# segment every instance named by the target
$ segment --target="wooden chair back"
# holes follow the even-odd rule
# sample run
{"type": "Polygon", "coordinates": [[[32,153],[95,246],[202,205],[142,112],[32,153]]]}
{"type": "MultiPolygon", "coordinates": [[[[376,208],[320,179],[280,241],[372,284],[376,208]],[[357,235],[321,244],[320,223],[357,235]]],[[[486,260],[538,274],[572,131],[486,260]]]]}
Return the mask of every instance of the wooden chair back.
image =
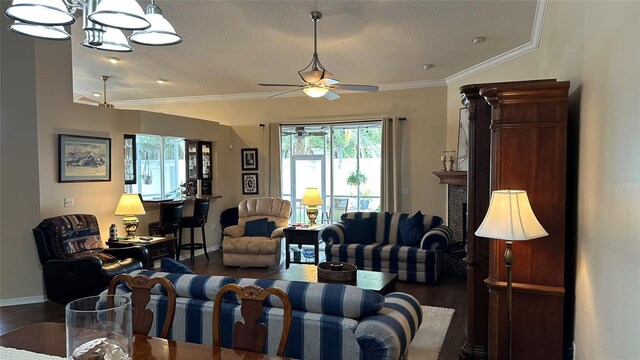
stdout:
{"type": "Polygon", "coordinates": [[[284,306],[284,313],[282,331],[280,336],[280,340],[276,356],[284,356],[285,349],[291,324],[292,314],[292,309],[290,301],[285,292],[278,288],[270,288],[264,289],[255,285],[250,285],[243,287],[236,284],[227,284],[218,291],[215,297],[214,303],[213,326],[213,346],[221,347],[221,340],[220,321],[223,295],[227,292],[234,292],[242,301],[241,308],[241,312],[244,322],[239,321],[234,324],[232,332],[232,348],[242,350],[256,352],[262,352],[267,336],[267,326],[263,323],[258,323],[260,317],[263,311],[263,302],[267,296],[274,295],[278,297],[282,302],[284,306]]]}
{"type": "Polygon", "coordinates": [[[134,277],[126,274],[120,274],[113,278],[108,287],[108,295],[114,295],[116,286],[121,282],[126,283],[132,291],[131,297],[132,305],[132,316],[133,334],[148,335],[150,329],[153,322],[153,311],[145,308],[150,301],[151,293],[151,289],[158,283],[166,289],[168,300],[168,305],[163,327],[159,337],[166,339],[170,330],[174,319],[176,304],[176,292],[174,287],[170,281],[165,278],[161,277],[150,278],[143,275],[138,275],[134,277]]]}

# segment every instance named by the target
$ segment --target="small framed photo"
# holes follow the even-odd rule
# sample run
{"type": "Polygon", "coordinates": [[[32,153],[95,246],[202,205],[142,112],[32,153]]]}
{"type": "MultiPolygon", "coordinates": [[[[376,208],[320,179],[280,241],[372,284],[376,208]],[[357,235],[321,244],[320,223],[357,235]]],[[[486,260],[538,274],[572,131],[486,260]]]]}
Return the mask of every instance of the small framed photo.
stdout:
{"type": "Polygon", "coordinates": [[[242,148],[241,152],[242,171],[249,170],[258,170],[258,148],[242,148]]]}
{"type": "Polygon", "coordinates": [[[259,193],[258,186],[258,173],[244,173],[243,175],[242,173],[243,181],[243,194],[251,194],[256,195],[259,193]]]}
{"type": "Polygon", "coordinates": [[[59,153],[58,182],[62,183],[67,182],[78,182],[107,181],[111,181],[111,139],[107,138],[59,134],[59,153]]]}

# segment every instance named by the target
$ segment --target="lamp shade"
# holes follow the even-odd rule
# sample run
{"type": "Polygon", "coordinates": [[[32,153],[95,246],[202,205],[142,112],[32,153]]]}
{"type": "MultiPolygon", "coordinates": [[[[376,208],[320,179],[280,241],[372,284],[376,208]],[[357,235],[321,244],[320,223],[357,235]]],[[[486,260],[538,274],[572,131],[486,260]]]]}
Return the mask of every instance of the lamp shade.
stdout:
{"type": "Polygon", "coordinates": [[[322,200],[321,195],[318,189],[319,188],[306,188],[305,192],[301,201],[301,205],[314,206],[322,205],[322,200]]]}
{"type": "Polygon", "coordinates": [[[489,208],[483,221],[475,233],[477,236],[496,239],[509,240],[528,240],[549,235],[538,221],[531,208],[526,191],[520,190],[498,190],[492,192],[489,208]]]}
{"type": "Polygon", "coordinates": [[[88,18],[95,23],[106,26],[126,30],[139,30],[149,28],[151,25],[148,20],[144,18],[144,13],[142,9],[135,0],[101,0],[93,13],[89,14],[88,18]]]}
{"type": "Polygon", "coordinates": [[[94,46],[85,41],[82,42],[82,45],[100,50],[118,52],[131,52],[133,51],[132,47],[128,43],[127,39],[121,30],[115,28],[107,27],[103,35],[102,45],[94,46]]]}
{"type": "Polygon", "coordinates": [[[153,46],[160,46],[173,45],[182,42],[182,38],[178,35],[173,27],[163,16],[161,9],[156,4],[150,4],[145,11],[145,18],[150,22],[151,26],[149,29],[135,31],[130,35],[129,40],[138,44],[153,46]]]}
{"type": "Polygon", "coordinates": [[[12,19],[20,21],[24,23],[29,23],[39,25],[67,25],[75,22],[75,17],[68,12],[62,0],[14,0],[11,7],[5,9],[5,14],[12,19]]]}
{"type": "Polygon", "coordinates": [[[324,96],[329,90],[328,88],[312,85],[314,86],[308,86],[303,88],[303,92],[310,97],[314,98],[318,98],[324,96]]]}
{"type": "Polygon", "coordinates": [[[135,193],[126,193],[121,195],[119,202],[115,211],[115,215],[127,216],[130,215],[141,215],[146,213],[140,198],[139,194],[135,193]]]}
{"type": "Polygon", "coordinates": [[[33,37],[38,38],[53,40],[68,40],[71,36],[66,32],[62,26],[53,26],[39,25],[23,23],[17,20],[13,24],[9,25],[9,29],[17,33],[33,37]]]}

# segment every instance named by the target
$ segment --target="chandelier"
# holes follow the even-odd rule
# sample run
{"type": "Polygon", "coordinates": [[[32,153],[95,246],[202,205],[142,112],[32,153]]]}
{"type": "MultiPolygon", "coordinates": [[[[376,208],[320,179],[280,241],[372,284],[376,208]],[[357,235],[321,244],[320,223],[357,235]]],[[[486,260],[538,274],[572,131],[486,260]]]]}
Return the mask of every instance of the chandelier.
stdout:
{"type": "Polygon", "coordinates": [[[87,47],[106,51],[127,52],[133,51],[122,30],[129,30],[133,31],[127,39],[137,44],[153,46],[166,46],[181,43],[183,38],[177,34],[172,25],[162,16],[162,11],[152,0],[144,12],[135,0],[13,0],[12,5],[4,11],[5,15],[14,20],[13,24],[9,25],[9,29],[17,33],[38,38],[54,40],[67,40],[71,38],[70,34],[66,32],[63,26],[73,24],[77,18],[73,15],[77,10],[82,10],[83,26],[86,38],[81,44],[87,47]]]}

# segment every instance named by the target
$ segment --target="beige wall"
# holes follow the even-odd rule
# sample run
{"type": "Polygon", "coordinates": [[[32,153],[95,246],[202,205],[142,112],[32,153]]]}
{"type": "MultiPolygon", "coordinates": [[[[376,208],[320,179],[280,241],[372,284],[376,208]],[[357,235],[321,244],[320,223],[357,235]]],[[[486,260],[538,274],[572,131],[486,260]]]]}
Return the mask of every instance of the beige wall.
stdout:
{"type": "MultiPolygon", "coordinates": [[[[71,47],[69,42],[36,41],[8,32],[6,17],[2,16],[2,131],[1,148],[2,172],[0,177],[2,186],[0,248],[0,300],[5,304],[42,300],[43,289],[41,270],[31,230],[42,218],[72,213],[89,213],[97,216],[104,241],[107,237],[109,224],[116,223],[123,234],[122,219],[113,214],[120,195],[124,191],[123,166],[123,133],[144,133],[179,136],[207,140],[224,143],[234,140],[234,134],[229,127],[214,122],[162,114],[102,108],[72,103],[71,47]],[[57,183],[58,137],[59,133],[107,137],[112,138],[112,180],[107,182],[57,183]],[[66,196],[74,198],[74,207],[64,209],[63,200],[66,196]]],[[[210,223],[207,229],[208,246],[220,246],[220,231],[213,229],[218,222],[220,212],[227,207],[237,205],[237,201],[227,204],[225,197],[214,202],[209,215],[210,223]]],[[[217,156],[215,160],[218,167],[214,180],[214,190],[224,195],[228,193],[226,177],[220,175],[231,159],[225,156],[217,156]]],[[[147,214],[141,217],[141,227],[139,233],[146,234],[148,223],[158,218],[157,208],[147,207],[147,214]]],[[[189,214],[192,208],[185,208],[185,214],[189,214]]]]}
{"type": "MultiPolygon", "coordinates": [[[[430,173],[441,168],[439,161],[440,151],[445,149],[446,109],[446,87],[436,87],[409,90],[389,91],[374,93],[355,93],[345,94],[338,100],[329,102],[323,99],[313,99],[306,97],[289,97],[272,99],[136,106],[136,109],[151,110],[187,116],[200,117],[217,121],[223,124],[233,124],[233,128],[238,136],[238,142],[231,153],[239,162],[240,147],[258,147],[260,152],[260,193],[265,195],[267,167],[261,165],[268,163],[266,143],[264,132],[266,128],[259,127],[259,123],[301,123],[380,118],[384,116],[406,117],[407,121],[403,125],[401,186],[409,189],[409,194],[401,196],[401,211],[410,212],[420,210],[445,217],[446,198],[446,186],[438,184],[438,179],[430,173]]],[[[237,177],[236,182],[240,182],[240,165],[234,166],[231,176],[237,177]]]]}
{"type": "Polygon", "coordinates": [[[448,93],[448,144],[455,144],[455,128],[457,124],[457,110],[460,106],[458,89],[461,85],[474,83],[541,78],[554,78],[571,81],[570,96],[570,118],[579,119],[579,158],[568,159],[578,163],[578,199],[575,333],[576,359],[634,359],[638,357],[636,344],[640,336],[640,307],[636,304],[640,298],[640,278],[636,269],[640,247],[640,167],[635,165],[640,159],[640,110],[637,100],[640,96],[640,54],[637,37],[640,32],[640,2],[617,2],[613,1],[583,2],[552,1],[548,5],[540,47],[534,52],[449,86],[448,93]]]}

